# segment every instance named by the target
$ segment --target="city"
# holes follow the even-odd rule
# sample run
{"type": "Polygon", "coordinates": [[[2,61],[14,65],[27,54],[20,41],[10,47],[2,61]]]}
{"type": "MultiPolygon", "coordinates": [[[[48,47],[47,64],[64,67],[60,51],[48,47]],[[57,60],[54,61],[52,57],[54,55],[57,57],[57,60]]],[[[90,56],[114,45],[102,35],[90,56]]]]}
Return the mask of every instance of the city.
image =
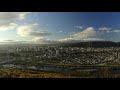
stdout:
{"type": "Polygon", "coordinates": [[[5,65],[3,64],[8,63],[12,64],[16,62],[17,64],[21,62],[25,62],[27,66],[30,62],[35,63],[44,63],[49,64],[49,63],[61,65],[95,65],[104,64],[113,63],[117,62],[119,65],[120,61],[120,47],[68,47],[53,45],[50,46],[50,45],[43,46],[39,45],[6,45],[1,45],[0,48],[0,65],[5,65]],[[27,62],[29,63],[26,63],[27,62]]]}
{"type": "Polygon", "coordinates": [[[33,78],[37,77],[40,78],[40,77],[44,78],[48,77],[53,78],[61,77],[76,78],[100,78],[109,77],[113,78],[120,77],[120,20],[120,12],[0,12],[0,78],[9,77],[14,77],[12,78],[18,77],[20,78],[24,77],[33,78]]]}

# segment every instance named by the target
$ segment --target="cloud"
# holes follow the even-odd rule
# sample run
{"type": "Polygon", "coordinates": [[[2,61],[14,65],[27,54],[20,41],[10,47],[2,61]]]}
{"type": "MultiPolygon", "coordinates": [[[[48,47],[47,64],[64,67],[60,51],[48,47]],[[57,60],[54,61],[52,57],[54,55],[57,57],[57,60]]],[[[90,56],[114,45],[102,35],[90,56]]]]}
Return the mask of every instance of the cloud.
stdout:
{"type": "Polygon", "coordinates": [[[61,31],[60,29],[59,33],[63,33],[62,29],[61,31]]]}
{"type": "Polygon", "coordinates": [[[15,29],[18,25],[14,23],[10,23],[9,25],[4,25],[0,27],[0,31],[3,31],[15,29]]]}
{"type": "Polygon", "coordinates": [[[96,30],[92,27],[89,27],[84,30],[83,31],[71,34],[68,38],[61,39],[58,41],[63,42],[70,42],[83,41],[96,41],[97,39],[97,41],[101,40],[105,40],[97,37],[99,36],[97,31],[94,31],[96,30]]]}
{"type": "Polygon", "coordinates": [[[92,38],[96,37],[97,32],[95,30],[93,27],[89,27],[87,28],[81,32],[78,32],[70,36],[74,39],[77,40],[87,38],[92,38]]]}
{"type": "Polygon", "coordinates": [[[107,31],[112,29],[113,28],[102,27],[103,28],[98,28],[98,30],[100,30],[107,31]]]}
{"type": "Polygon", "coordinates": [[[66,38],[58,40],[58,41],[62,42],[67,41],[73,41],[75,39],[68,37],[70,38],[66,38]]]}
{"type": "Polygon", "coordinates": [[[57,41],[52,40],[44,38],[45,37],[36,37],[32,39],[31,42],[33,42],[35,44],[47,44],[56,43],[57,41]]]}
{"type": "Polygon", "coordinates": [[[14,40],[8,40],[10,39],[7,40],[3,40],[3,42],[14,42],[14,40]]]}
{"type": "Polygon", "coordinates": [[[14,29],[17,27],[16,21],[18,20],[22,20],[26,18],[26,14],[27,16],[28,12],[0,12],[0,31],[4,31],[14,29]]]}
{"type": "Polygon", "coordinates": [[[106,33],[110,33],[113,32],[109,30],[107,31],[106,32],[106,33]]]}
{"type": "Polygon", "coordinates": [[[30,42],[27,41],[15,40],[3,39],[4,40],[0,40],[0,44],[24,44],[25,43],[26,44],[30,42]]]}
{"type": "Polygon", "coordinates": [[[99,31],[97,32],[101,31],[100,32],[102,31],[103,35],[105,33],[113,33],[111,32],[119,33],[120,31],[120,30],[112,30],[112,28],[108,28],[104,27],[102,28],[98,28],[99,31]]]}
{"type": "Polygon", "coordinates": [[[25,40],[27,41],[21,40],[14,40],[6,39],[0,40],[0,43],[3,44],[51,44],[59,42],[57,41],[56,41],[44,38],[45,37],[36,37],[31,40],[25,40]]]}
{"type": "Polygon", "coordinates": [[[82,40],[85,41],[102,41],[106,39],[94,38],[86,38],[82,40]]]}
{"type": "Polygon", "coordinates": [[[44,37],[37,37],[33,38],[34,39],[23,41],[25,40],[16,40],[4,39],[0,40],[0,43],[3,44],[49,44],[58,43],[60,41],[47,39],[44,37]]]}
{"type": "Polygon", "coordinates": [[[75,26],[75,28],[82,29],[84,28],[81,26],[75,26]]]}
{"type": "Polygon", "coordinates": [[[118,32],[116,33],[120,32],[120,30],[113,30],[113,32],[118,32]]]}
{"type": "Polygon", "coordinates": [[[25,19],[25,18],[28,13],[29,12],[0,12],[0,26],[7,25],[11,24],[9,23],[13,23],[17,20],[20,20],[25,19]]]}
{"type": "Polygon", "coordinates": [[[39,41],[43,41],[47,40],[43,37],[35,37],[37,38],[33,38],[31,41],[37,42],[39,41]]]}
{"type": "Polygon", "coordinates": [[[84,38],[79,40],[75,40],[72,38],[67,38],[63,39],[60,39],[59,42],[73,42],[86,41],[103,41],[105,39],[95,38],[84,38]]]}
{"type": "Polygon", "coordinates": [[[44,30],[45,31],[41,30],[40,31],[40,27],[39,24],[30,24],[28,25],[24,25],[17,28],[17,34],[23,37],[28,36],[33,36],[38,37],[51,35],[52,34],[48,32],[44,30]]]}
{"type": "Polygon", "coordinates": [[[72,35],[76,33],[77,32],[69,32],[69,35],[72,35]]]}

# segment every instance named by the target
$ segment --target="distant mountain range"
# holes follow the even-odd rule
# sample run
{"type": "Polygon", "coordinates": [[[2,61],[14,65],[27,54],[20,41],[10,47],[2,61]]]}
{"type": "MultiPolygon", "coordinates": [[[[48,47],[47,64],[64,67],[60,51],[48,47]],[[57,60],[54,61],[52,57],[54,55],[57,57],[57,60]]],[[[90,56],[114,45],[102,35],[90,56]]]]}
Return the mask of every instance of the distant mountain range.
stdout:
{"type": "Polygon", "coordinates": [[[51,46],[58,46],[71,47],[120,47],[120,42],[104,41],[76,41],[74,42],[60,42],[45,44],[33,44],[29,43],[31,44],[27,43],[11,43],[13,44],[9,43],[1,43],[0,45],[19,45],[17,46],[22,45],[28,45],[26,46],[30,45],[34,45],[47,46],[45,45],[49,46],[53,45],[51,46]]]}
{"type": "Polygon", "coordinates": [[[104,41],[85,41],[87,42],[83,41],[84,42],[80,41],[82,42],[75,42],[69,43],[71,42],[67,43],[62,43],[58,45],[65,46],[78,47],[120,47],[120,42],[104,41]]]}

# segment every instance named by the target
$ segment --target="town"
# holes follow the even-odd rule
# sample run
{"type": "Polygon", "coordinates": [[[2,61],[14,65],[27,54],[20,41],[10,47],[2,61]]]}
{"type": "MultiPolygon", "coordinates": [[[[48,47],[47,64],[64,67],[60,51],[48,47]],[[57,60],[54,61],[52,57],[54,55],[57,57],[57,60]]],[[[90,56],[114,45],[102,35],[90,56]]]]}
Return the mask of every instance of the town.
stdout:
{"type": "Polygon", "coordinates": [[[1,44],[0,49],[0,65],[5,65],[6,63],[13,64],[14,61],[14,64],[20,64],[20,62],[23,62],[27,64],[25,65],[29,65],[30,61],[32,63],[48,63],[64,65],[94,65],[102,64],[107,64],[109,62],[115,63],[116,61],[119,65],[120,57],[120,47],[87,47],[69,47],[53,46],[49,46],[31,45],[5,45],[7,46],[3,45],[3,47],[1,44]]]}

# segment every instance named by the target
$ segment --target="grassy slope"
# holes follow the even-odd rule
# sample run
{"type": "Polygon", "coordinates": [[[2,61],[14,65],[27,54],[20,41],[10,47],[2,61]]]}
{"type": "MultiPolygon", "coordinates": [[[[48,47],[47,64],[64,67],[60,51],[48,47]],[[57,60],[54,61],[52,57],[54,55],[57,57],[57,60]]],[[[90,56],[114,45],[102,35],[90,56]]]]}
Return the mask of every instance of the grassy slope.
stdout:
{"type": "Polygon", "coordinates": [[[71,76],[57,73],[51,73],[38,71],[26,70],[10,69],[0,69],[0,78],[73,78],[71,76]]]}
{"type": "MultiPolygon", "coordinates": [[[[53,73],[40,71],[30,70],[26,70],[10,69],[0,69],[0,78],[79,78],[77,77],[84,78],[120,78],[120,74],[118,74],[112,73],[113,68],[114,69],[116,69],[120,70],[120,66],[108,66],[110,65],[103,67],[101,66],[99,67],[97,72],[94,72],[94,70],[85,69],[81,70],[80,68],[79,72],[76,72],[69,75],[58,73],[53,73]]],[[[77,68],[79,67],[75,67],[67,66],[68,69],[68,67],[71,68],[77,68]]]]}

